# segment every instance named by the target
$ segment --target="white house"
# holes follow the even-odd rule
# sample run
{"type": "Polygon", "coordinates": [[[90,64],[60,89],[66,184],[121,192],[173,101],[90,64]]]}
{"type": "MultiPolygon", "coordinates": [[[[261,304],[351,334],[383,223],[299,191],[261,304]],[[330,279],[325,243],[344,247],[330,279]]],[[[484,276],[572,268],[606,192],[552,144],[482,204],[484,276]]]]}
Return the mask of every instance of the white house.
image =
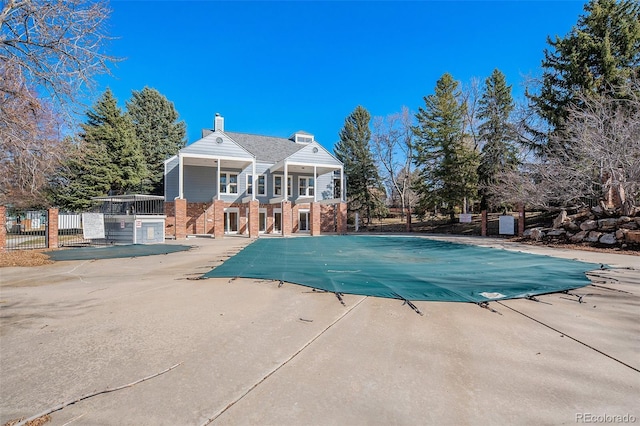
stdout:
{"type": "Polygon", "coordinates": [[[203,130],[202,138],[180,150],[177,154],[165,161],[165,194],[167,221],[167,234],[180,238],[190,234],[211,234],[217,237],[233,233],[248,234],[252,237],[262,233],[287,235],[308,232],[313,236],[323,232],[346,233],[345,182],[343,164],[314,139],[313,135],[303,131],[296,132],[289,139],[224,131],[224,117],[216,113],[213,130],[203,130]]]}

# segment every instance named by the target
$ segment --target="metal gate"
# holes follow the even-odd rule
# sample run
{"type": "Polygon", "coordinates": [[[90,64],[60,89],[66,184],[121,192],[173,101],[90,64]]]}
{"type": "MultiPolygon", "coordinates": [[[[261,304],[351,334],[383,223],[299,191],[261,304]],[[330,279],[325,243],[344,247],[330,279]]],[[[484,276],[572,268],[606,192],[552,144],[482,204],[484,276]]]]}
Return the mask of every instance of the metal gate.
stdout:
{"type": "Polygon", "coordinates": [[[6,250],[31,249],[47,248],[47,233],[48,229],[47,218],[47,210],[21,210],[8,208],[6,215],[6,243],[6,250]]]}

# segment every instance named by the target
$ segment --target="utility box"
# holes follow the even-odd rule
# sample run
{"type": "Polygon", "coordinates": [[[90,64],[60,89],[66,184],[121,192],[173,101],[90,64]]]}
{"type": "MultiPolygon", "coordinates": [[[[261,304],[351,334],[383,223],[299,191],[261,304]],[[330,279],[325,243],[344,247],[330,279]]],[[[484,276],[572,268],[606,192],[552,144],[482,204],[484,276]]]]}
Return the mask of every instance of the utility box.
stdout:
{"type": "Polygon", "coordinates": [[[503,215],[499,217],[499,235],[515,235],[515,221],[513,216],[509,215],[503,215]]]}

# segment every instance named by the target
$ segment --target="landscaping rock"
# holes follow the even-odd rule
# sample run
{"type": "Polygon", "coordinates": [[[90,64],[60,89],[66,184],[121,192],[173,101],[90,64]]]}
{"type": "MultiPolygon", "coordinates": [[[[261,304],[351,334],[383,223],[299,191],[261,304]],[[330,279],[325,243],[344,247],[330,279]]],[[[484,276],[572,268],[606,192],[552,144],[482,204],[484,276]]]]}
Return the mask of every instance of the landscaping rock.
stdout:
{"type": "Polygon", "coordinates": [[[640,244],[640,231],[628,231],[625,235],[625,241],[628,243],[633,243],[640,244]]]}
{"type": "Polygon", "coordinates": [[[601,236],[599,240],[600,243],[609,245],[613,245],[617,243],[617,239],[613,233],[606,233],[601,236]]]}
{"type": "Polygon", "coordinates": [[[566,234],[566,231],[563,229],[555,229],[548,231],[546,235],[549,236],[560,236],[566,234]]]}
{"type": "Polygon", "coordinates": [[[591,242],[598,242],[600,237],[602,236],[602,233],[597,231],[591,230],[593,231],[590,231],[586,238],[585,237],[584,241],[591,242]]]}
{"type": "Polygon", "coordinates": [[[570,241],[575,242],[582,242],[585,238],[587,234],[588,231],[585,231],[583,230],[570,237],[570,241]]]}
{"type": "Polygon", "coordinates": [[[575,222],[571,220],[568,221],[564,223],[564,228],[566,231],[575,232],[579,231],[580,230],[580,226],[575,222]]]}
{"type": "Polygon", "coordinates": [[[598,222],[597,222],[594,220],[586,220],[580,224],[580,229],[584,231],[588,231],[593,230],[598,228],[598,222]]]}
{"type": "Polygon", "coordinates": [[[530,235],[532,239],[537,240],[535,241],[540,241],[545,235],[544,230],[543,232],[541,228],[533,228],[530,235]]]}
{"type": "Polygon", "coordinates": [[[567,220],[567,214],[565,210],[562,210],[560,214],[554,219],[553,224],[553,229],[557,229],[561,227],[567,220]]]}
{"type": "Polygon", "coordinates": [[[607,218],[605,219],[601,219],[597,221],[597,225],[600,230],[607,231],[611,231],[616,229],[618,223],[618,219],[614,218],[607,218]]]}

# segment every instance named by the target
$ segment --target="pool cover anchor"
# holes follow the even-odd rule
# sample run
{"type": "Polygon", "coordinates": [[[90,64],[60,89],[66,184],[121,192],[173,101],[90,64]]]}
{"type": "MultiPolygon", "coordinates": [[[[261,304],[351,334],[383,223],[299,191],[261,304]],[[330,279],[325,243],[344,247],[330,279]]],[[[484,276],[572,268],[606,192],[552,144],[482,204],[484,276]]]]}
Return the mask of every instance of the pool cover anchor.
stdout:
{"type": "Polygon", "coordinates": [[[417,313],[422,316],[424,316],[424,314],[410,301],[406,299],[402,299],[404,300],[403,307],[405,304],[407,305],[411,308],[417,313]]]}
{"type": "Polygon", "coordinates": [[[346,307],[346,305],[342,297],[343,295],[343,294],[338,292],[334,292],[334,293],[342,305],[346,307]]]}
{"type": "Polygon", "coordinates": [[[493,313],[498,313],[496,314],[503,315],[498,311],[489,306],[489,302],[487,301],[484,301],[480,302],[476,302],[476,304],[480,307],[488,310],[493,313]]]}

